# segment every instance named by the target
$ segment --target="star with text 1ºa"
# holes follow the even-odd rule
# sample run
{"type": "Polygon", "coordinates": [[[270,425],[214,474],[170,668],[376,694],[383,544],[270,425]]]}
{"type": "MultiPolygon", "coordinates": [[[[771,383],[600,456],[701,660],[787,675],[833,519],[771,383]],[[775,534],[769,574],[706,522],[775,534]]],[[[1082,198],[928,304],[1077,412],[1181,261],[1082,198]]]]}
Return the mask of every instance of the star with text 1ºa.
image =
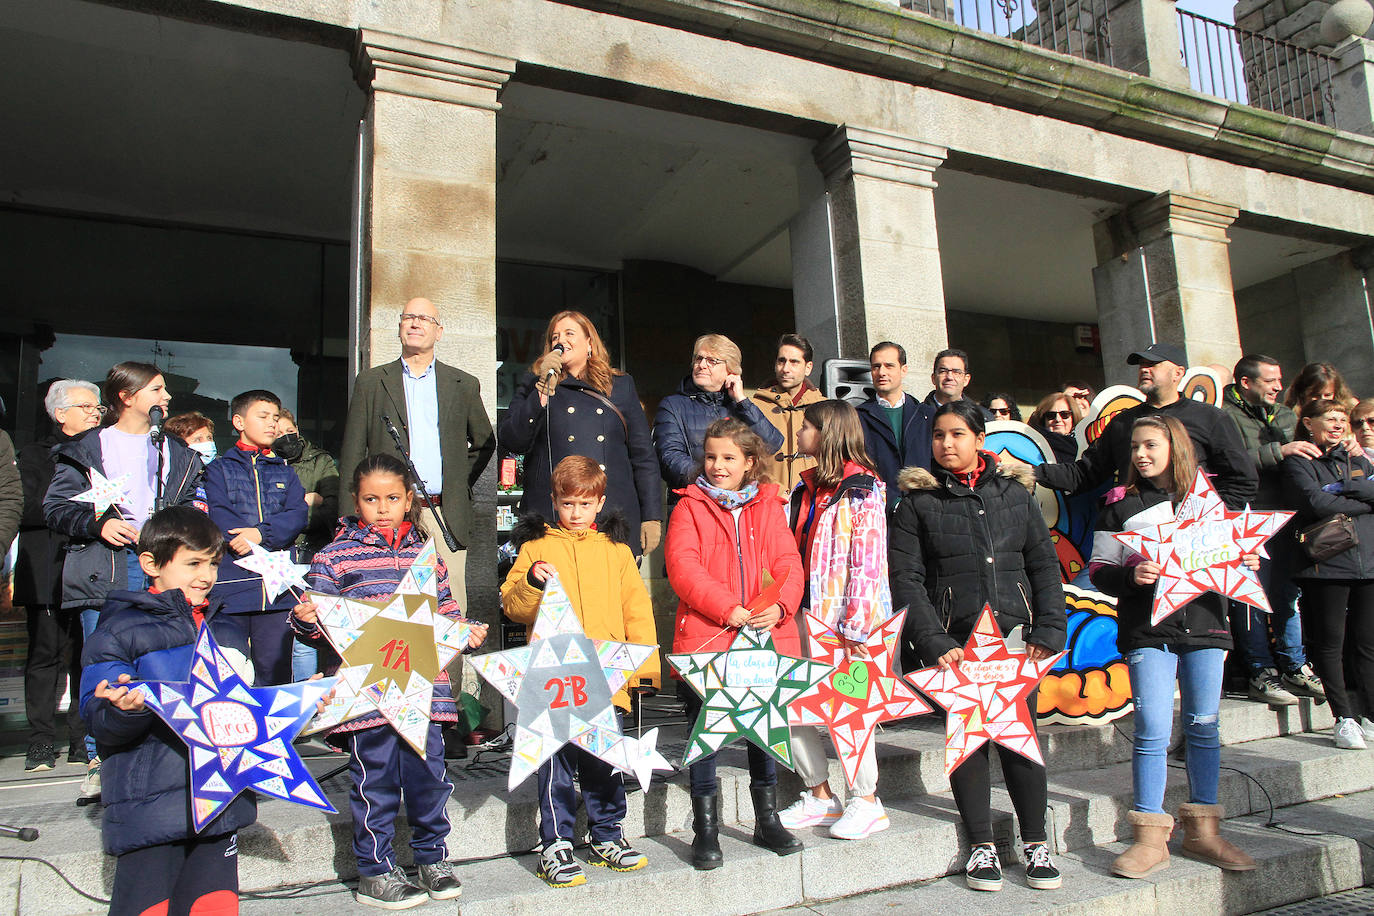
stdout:
{"type": "Polygon", "coordinates": [[[299,589],[303,594],[309,587],[303,576],[310,570],[309,564],[298,564],[293,561],[291,550],[269,552],[257,544],[250,544],[250,555],[233,560],[236,565],[261,576],[264,590],[272,601],[289,589],[294,588],[299,589]]]}
{"type": "Polygon", "coordinates": [[[1161,567],[1152,605],[1151,623],[1153,627],[1208,590],[1269,612],[1271,606],[1256,572],[1243,565],[1242,555],[1254,553],[1266,556],[1262,546],[1296,514],[1290,511],[1229,510],[1200,468],[1188,493],[1178,505],[1172,520],[1111,535],[1127,548],[1161,567]]]}
{"type": "Polygon", "coordinates": [[[144,693],[145,702],[189,747],[192,814],[195,831],[199,832],[241,792],[250,789],[265,795],[331,812],[335,811],[291,744],[316,709],[317,704],[333,686],[336,678],[325,678],[272,687],[249,687],[216,643],[208,626],[201,626],[187,682],[146,682],[135,686],[144,693]]]}
{"type": "Polygon", "coordinates": [[[789,706],[830,676],[835,669],[832,665],[780,654],[774,648],[771,630],[757,630],[748,626],[741,627],[728,650],[669,656],[668,660],[692,690],[702,697],[703,706],[690,734],[684,767],[724,746],[742,736],[789,769],[793,768],[789,722],[789,706]]]}
{"type": "Polygon", "coordinates": [[[789,725],[823,726],[829,730],[848,783],[854,784],[863,755],[872,742],[878,724],[931,712],[932,708],[893,671],[893,663],[906,612],[902,611],[890,618],[870,634],[865,646],[867,658],[846,658],[843,642],[837,633],[822,620],[808,612],[804,615],[813,659],[834,669],[833,673],[813,691],[796,700],[790,707],[789,725]]]}
{"type": "Polygon", "coordinates": [[[131,500],[126,487],[130,478],[130,474],[121,474],[113,478],[107,478],[94,468],[88,470],[92,486],[87,490],[72,496],[73,501],[92,503],[97,520],[102,518],[111,507],[121,505],[127,506],[131,500]]]}
{"type": "Polygon", "coordinates": [[[508,787],[513,789],[569,742],[638,780],[646,790],[654,769],[673,769],[656,749],[658,729],[652,729],[639,738],[624,735],[613,697],[655,653],[655,646],[588,638],[557,573],[551,573],[545,584],[532,639],[527,645],[468,659],[474,669],[517,707],[508,787]]]}
{"type": "Polygon", "coordinates": [[[421,550],[392,596],[379,600],[362,600],[310,592],[309,597],[316,606],[318,625],[342,659],[333,700],[306,728],[312,734],[373,713],[380,714],[421,757],[425,754],[435,681],[452,659],[467,647],[472,622],[445,617],[438,609],[435,543],[430,539],[421,550]]]}
{"type": "Polygon", "coordinates": [[[997,743],[1035,762],[1044,763],[1034,726],[1033,713],[1024,701],[1064,653],[1060,652],[1040,661],[1031,660],[1024,652],[1010,652],[990,607],[986,604],[964,648],[964,658],[959,664],[944,668],[937,666],[921,669],[907,676],[909,681],[946,712],[945,773],[950,774],[987,741],[997,743]]]}

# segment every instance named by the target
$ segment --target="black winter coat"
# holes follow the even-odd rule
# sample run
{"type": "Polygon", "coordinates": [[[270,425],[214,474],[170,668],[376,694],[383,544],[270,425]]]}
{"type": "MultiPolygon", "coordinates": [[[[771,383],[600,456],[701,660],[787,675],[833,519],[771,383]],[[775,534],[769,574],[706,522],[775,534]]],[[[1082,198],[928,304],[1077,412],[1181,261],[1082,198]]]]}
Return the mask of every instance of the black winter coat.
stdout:
{"type": "MultiPolygon", "coordinates": [[[[105,474],[101,450],[99,427],[54,447],[53,454],[56,465],[54,475],[43,501],[44,516],[50,528],[69,537],[63,567],[62,608],[99,608],[110,591],[128,587],[125,547],[113,547],[99,538],[101,524],[115,512],[114,507],[98,519],[91,503],[74,501],[73,497],[90,488],[89,470],[93,468],[105,474]]],[[[197,501],[204,469],[199,455],[173,435],[165,438],[168,456],[164,497],[166,506],[191,505],[197,501]]]]}
{"type": "Polygon", "coordinates": [[[1374,515],[1370,512],[1374,499],[1374,466],[1366,457],[1351,457],[1342,444],[1338,444],[1316,460],[1294,455],[1284,459],[1281,467],[1286,505],[1299,511],[1296,520],[1278,536],[1288,536],[1337,514],[1349,515],[1355,523],[1360,544],[1319,564],[1312,564],[1301,549],[1295,551],[1296,563],[1305,565],[1294,572],[1294,578],[1361,580],[1374,579],[1374,515]],[[1338,482],[1342,483],[1342,493],[1327,493],[1322,487],[1338,482]]]}
{"type": "Polygon", "coordinates": [[[864,433],[865,449],[886,486],[887,509],[890,514],[902,496],[898,478],[904,466],[928,469],[933,466],[932,433],[932,420],[934,408],[906,395],[903,402],[902,415],[902,442],[900,448],[887,417],[887,409],[875,398],[856,406],[864,433]]]}
{"type": "Polygon", "coordinates": [[[1143,518],[1137,517],[1160,504],[1170,504],[1169,495],[1147,481],[1140,481],[1138,492],[1125,494],[1121,499],[1106,506],[1097,517],[1093,553],[1089,568],[1091,581],[1097,589],[1117,599],[1118,634],[1117,647],[1122,654],[1141,648],[1161,648],[1167,646],[1229,649],[1232,644],[1227,617],[1228,601],[1216,593],[1207,591],[1153,627],[1150,623],[1156,585],[1137,585],[1133,578],[1134,565],[1126,565],[1125,559],[1133,554],[1110,534],[1162,522],[1173,516],[1171,505],[1168,510],[1158,509],[1143,518]]]}
{"type": "Polygon", "coordinates": [[[907,468],[900,477],[906,493],[889,525],[889,561],[894,609],[908,608],[903,637],[905,662],[910,668],[915,656],[931,665],[948,650],[964,646],[985,604],[990,604],[1004,635],[1016,626],[1029,625],[1024,639],[1057,652],[1064,647],[1066,635],[1066,612],[1058,560],[1038,503],[1030,492],[1033,484],[1023,467],[992,467],[996,459],[984,452],[989,465],[971,490],[945,469],[907,468]]]}
{"type": "Polygon", "coordinates": [[[599,463],[607,475],[606,503],[598,518],[599,525],[619,511],[630,529],[629,545],[637,558],[641,553],[640,526],[643,521],[662,521],[663,497],[649,425],[631,375],[615,375],[609,400],[620,410],[625,422],[596,395],[600,393],[584,380],[569,377],[560,382],[547,408],[548,428],[533,374],[527,373],[519,382],[498,432],[498,446],[506,452],[525,456],[523,492],[518,511],[555,520],[551,491],[550,468],[569,455],[583,455],[599,463]]]}
{"type": "Polygon", "coordinates": [[[55,469],[55,459],[51,451],[56,444],[68,442],[73,438],[55,429],[49,436],[26,445],[18,451],[17,462],[23,488],[24,504],[18,539],[18,548],[13,581],[13,604],[21,606],[61,606],[63,551],[68,540],[66,536],[49,528],[43,514],[43,501],[55,469]]]}
{"type": "MultiPolygon", "coordinates": [[[[97,628],[87,640],[82,656],[81,712],[101,757],[101,792],[104,808],[102,833],[105,852],[112,855],[189,838],[195,835],[190,803],[188,750],[186,744],[149,709],[129,713],[93,695],[100,680],[115,683],[122,672],[138,679],[181,682],[189,678],[197,632],[191,608],[180,588],[162,593],[113,591],[101,611],[97,628]]],[[[204,617],[217,643],[230,655],[242,656],[238,668],[251,683],[247,638],[232,617],[211,606],[204,617]]],[[[201,833],[208,837],[237,830],[256,821],[256,800],[250,791],[235,798],[201,833]]]]}
{"type": "Polygon", "coordinates": [[[783,436],[748,397],[740,401],[731,400],[724,391],[706,392],[699,388],[688,374],[675,392],[661,400],[653,422],[653,441],[662,477],[671,491],[694,483],[703,459],[705,430],[714,420],[731,417],[742,421],[762,438],[770,454],[777,452],[783,445],[783,436]]]}

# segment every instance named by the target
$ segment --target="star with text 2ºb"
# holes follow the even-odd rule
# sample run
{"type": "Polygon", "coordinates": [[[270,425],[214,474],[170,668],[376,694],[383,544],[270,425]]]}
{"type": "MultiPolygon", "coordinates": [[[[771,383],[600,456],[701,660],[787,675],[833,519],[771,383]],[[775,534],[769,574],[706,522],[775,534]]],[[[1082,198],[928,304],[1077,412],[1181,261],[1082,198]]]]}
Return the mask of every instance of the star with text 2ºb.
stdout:
{"type": "Polygon", "coordinates": [[[624,735],[612,698],[654,653],[654,646],[587,638],[567,592],[554,572],[545,583],[531,642],[527,645],[468,659],[474,670],[516,706],[516,723],[508,785],[512,790],[569,742],[638,780],[647,790],[653,770],[673,768],[656,749],[658,729],[651,729],[638,739],[624,735]]]}
{"type": "Polygon", "coordinates": [[[432,539],[422,548],[393,595],[382,600],[362,600],[310,592],[309,596],[316,606],[318,625],[343,660],[333,701],[308,726],[307,733],[318,732],[374,712],[379,713],[419,755],[424,756],[431,713],[434,683],[441,671],[467,646],[472,626],[469,621],[446,618],[438,609],[435,547],[432,539]]]}
{"type": "Polygon", "coordinates": [[[1142,557],[1161,566],[1152,605],[1151,626],[1155,626],[1201,594],[1212,591],[1270,613],[1271,607],[1257,573],[1243,564],[1242,555],[1253,553],[1265,556],[1262,546],[1296,514],[1290,511],[1229,510],[1200,468],[1188,493],[1179,504],[1171,521],[1113,534],[1114,538],[1142,557]]]}
{"type": "Polygon", "coordinates": [[[834,668],[834,672],[813,691],[796,700],[790,707],[789,724],[828,727],[849,786],[854,784],[863,755],[871,743],[878,723],[930,713],[933,709],[893,671],[894,656],[906,613],[902,610],[872,632],[865,646],[868,657],[846,660],[843,642],[834,629],[809,612],[804,615],[813,659],[834,668]]]}
{"type": "Polygon", "coordinates": [[[91,484],[90,488],[73,496],[73,501],[87,502],[92,504],[97,519],[101,519],[112,506],[128,505],[131,499],[126,488],[130,478],[130,474],[121,474],[110,480],[94,468],[88,468],[91,484]]]}
{"type": "Polygon", "coordinates": [[[757,630],[745,624],[726,651],[670,655],[667,660],[703,701],[701,712],[690,733],[684,767],[743,736],[787,768],[793,768],[789,723],[789,706],[826,679],[834,670],[833,665],[782,655],[775,650],[771,630],[757,630]]]}
{"type": "Polygon", "coordinates": [[[908,674],[908,680],[934,702],[947,711],[946,730],[945,773],[950,774],[986,742],[993,741],[1043,766],[1043,758],[1034,727],[1033,712],[1024,701],[1064,653],[1060,652],[1040,661],[1032,661],[1024,652],[1010,652],[990,607],[986,604],[964,648],[964,660],[945,669],[936,665],[908,674]]]}
{"type": "Polygon", "coordinates": [[[270,797],[335,812],[291,744],[337,679],[325,678],[272,687],[249,687],[216,643],[208,626],[202,626],[195,647],[187,682],[146,682],[135,686],[144,693],[145,702],[189,747],[193,824],[198,833],[241,792],[250,789],[270,797]]]}
{"type": "Polygon", "coordinates": [[[269,552],[258,544],[250,544],[250,555],[234,559],[236,565],[261,576],[264,590],[272,601],[289,589],[295,588],[304,593],[309,587],[303,576],[310,570],[309,564],[298,564],[293,561],[291,550],[269,552]]]}

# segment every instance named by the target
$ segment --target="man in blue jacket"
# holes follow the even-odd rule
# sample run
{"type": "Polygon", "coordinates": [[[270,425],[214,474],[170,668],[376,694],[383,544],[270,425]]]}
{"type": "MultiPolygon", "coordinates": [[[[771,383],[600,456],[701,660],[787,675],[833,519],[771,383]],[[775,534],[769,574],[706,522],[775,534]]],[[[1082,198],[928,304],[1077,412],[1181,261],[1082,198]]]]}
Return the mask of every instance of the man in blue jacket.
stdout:
{"type": "Polygon", "coordinates": [[[866,450],[886,485],[888,513],[892,512],[902,495],[897,480],[899,472],[907,465],[929,470],[933,458],[931,434],[934,409],[903,392],[902,383],[907,371],[907,354],[903,347],[891,341],[880,341],[870,350],[870,366],[875,397],[857,408],[864,431],[866,450]]]}

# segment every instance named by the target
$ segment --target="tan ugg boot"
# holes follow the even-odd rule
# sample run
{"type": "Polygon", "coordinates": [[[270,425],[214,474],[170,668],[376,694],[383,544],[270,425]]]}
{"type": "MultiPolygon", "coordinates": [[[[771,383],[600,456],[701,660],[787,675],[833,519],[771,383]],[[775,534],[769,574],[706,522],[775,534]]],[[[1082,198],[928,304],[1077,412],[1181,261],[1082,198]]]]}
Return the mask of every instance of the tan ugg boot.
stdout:
{"type": "Polygon", "coordinates": [[[1128,878],[1141,878],[1167,867],[1170,860],[1167,842],[1174,828],[1174,819],[1166,813],[1141,812],[1132,810],[1128,812],[1128,819],[1133,829],[1133,844],[1114,861],[1112,868],[1114,874],[1128,878]]]}
{"type": "Polygon", "coordinates": [[[1219,835],[1219,825],[1224,816],[1223,806],[1186,803],[1179,808],[1179,819],[1184,831],[1183,852],[1188,856],[1230,871],[1247,871],[1256,868],[1254,859],[1219,835]]]}

